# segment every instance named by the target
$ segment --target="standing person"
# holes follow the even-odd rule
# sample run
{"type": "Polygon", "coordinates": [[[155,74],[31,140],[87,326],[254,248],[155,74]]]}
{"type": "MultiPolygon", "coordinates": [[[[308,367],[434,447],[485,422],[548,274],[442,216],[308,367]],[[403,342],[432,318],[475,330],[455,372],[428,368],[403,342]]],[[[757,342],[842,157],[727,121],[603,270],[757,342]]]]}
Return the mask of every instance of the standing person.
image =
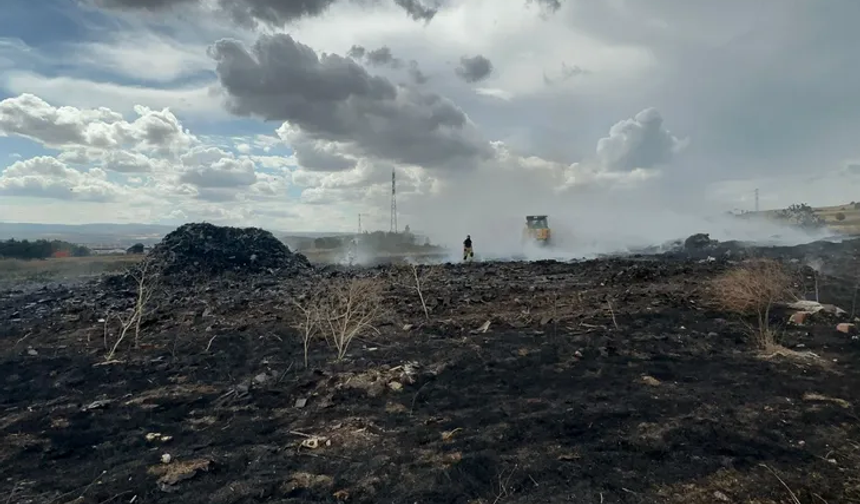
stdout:
{"type": "Polygon", "coordinates": [[[463,243],[464,249],[464,255],[463,260],[465,261],[470,259],[474,257],[472,246],[472,241],[470,235],[467,236],[463,243]]]}

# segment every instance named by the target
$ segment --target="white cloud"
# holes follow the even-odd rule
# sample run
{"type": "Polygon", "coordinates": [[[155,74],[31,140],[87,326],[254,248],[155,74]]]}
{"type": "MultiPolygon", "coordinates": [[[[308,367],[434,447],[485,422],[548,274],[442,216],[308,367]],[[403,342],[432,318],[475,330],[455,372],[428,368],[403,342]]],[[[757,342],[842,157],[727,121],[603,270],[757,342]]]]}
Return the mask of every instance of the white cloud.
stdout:
{"type": "Polygon", "coordinates": [[[206,165],[197,166],[186,170],[180,177],[181,182],[188,183],[203,189],[230,189],[249,186],[257,181],[254,162],[249,159],[239,159],[223,158],[206,165]]]}
{"type": "Polygon", "coordinates": [[[75,200],[101,202],[114,200],[127,193],[124,188],[108,181],[104,171],[97,168],[81,171],[73,169],[53,157],[42,156],[14,163],[5,169],[0,176],[0,193],[9,196],[24,196],[65,200],[75,200]]]}
{"type": "Polygon", "coordinates": [[[67,106],[55,107],[38,97],[31,94],[22,95],[0,101],[0,133],[25,137],[52,148],[64,148],[75,147],[101,150],[120,149],[129,147],[135,150],[162,154],[173,153],[186,149],[199,141],[185,130],[177,118],[167,109],[156,111],[140,105],[132,107],[138,116],[133,122],[126,121],[121,114],[104,107],[85,109],[67,106]]]}

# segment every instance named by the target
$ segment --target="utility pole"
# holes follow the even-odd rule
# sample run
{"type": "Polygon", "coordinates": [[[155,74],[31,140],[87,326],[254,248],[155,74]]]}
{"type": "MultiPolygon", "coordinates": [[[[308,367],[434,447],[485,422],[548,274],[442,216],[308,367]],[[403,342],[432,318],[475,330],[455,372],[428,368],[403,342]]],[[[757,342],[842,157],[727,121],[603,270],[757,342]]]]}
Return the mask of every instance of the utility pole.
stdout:
{"type": "Polygon", "coordinates": [[[362,232],[361,213],[359,213],[358,216],[358,234],[360,235],[362,232]]]}
{"type": "Polygon", "coordinates": [[[391,204],[390,227],[390,233],[398,233],[397,218],[396,191],[395,169],[392,169],[391,196],[391,204]]]}
{"type": "Polygon", "coordinates": [[[758,213],[759,211],[759,190],[757,187],[754,192],[755,194],[755,212],[758,213]]]}

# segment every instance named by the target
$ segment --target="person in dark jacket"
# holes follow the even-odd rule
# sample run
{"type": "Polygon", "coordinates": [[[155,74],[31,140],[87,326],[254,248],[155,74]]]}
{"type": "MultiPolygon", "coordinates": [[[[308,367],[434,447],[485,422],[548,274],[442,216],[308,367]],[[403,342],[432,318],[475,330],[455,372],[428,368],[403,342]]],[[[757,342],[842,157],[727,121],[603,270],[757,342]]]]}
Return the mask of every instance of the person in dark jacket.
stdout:
{"type": "Polygon", "coordinates": [[[470,235],[467,236],[463,243],[464,249],[464,255],[463,260],[465,261],[470,259],[474,257],[472,246],[472,241],[470,235]]]}

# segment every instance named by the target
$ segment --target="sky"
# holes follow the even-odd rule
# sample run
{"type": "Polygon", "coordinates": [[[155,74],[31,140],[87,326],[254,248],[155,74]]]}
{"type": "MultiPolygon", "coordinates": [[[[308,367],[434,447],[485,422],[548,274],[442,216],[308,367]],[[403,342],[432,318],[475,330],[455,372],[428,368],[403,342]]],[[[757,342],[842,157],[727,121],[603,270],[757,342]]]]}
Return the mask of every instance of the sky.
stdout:
{"type": "Polygon", "coordinates": [[[353,231],[359,227],[389,230],[392,170],[397,175],[398,224],[453,242],[470,232],[477,243],[517,239],[526,214],[549,214],[552,227],[597,240],[630,236],[653,241],[702,230],[707,217],[738,209],[753,210],[756,187],[763,210],[803,202],[819,207],[860,200],[860,58],[859,3],[855,0],[726,0],[719,2],[680,0],[321,0],[40,0],[4,0],[0,41],[0,221],[77,224],[97,222],[176,223],[199,221],[294,231],[353,231]]]}

